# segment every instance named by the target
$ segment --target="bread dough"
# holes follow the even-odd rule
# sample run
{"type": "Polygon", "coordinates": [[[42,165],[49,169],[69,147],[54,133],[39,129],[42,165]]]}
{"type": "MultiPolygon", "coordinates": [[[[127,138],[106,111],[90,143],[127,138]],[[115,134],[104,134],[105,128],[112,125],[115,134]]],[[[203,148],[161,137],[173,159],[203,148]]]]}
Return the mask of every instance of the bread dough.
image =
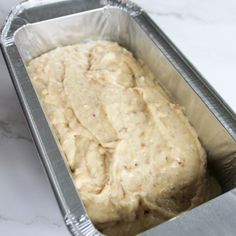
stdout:
{"type": "Polygon", "coordinates": [[[90,217],[93,222],[100,230],[109,235],[133,235],[169,219],[208,200],[211,196],[219,193],[219,188],[212,192],[212,183],[207,176],[206,165],[206,154],[199,141],[196,133],[183,113],[181,107],[173,102],[156,81],[153,75],[143,62],[135,59],[131,52],[113,42],[105,41],[95,41],[57,48],[30,61],[28,71],[43,107],[63,151],[74,181],[90,217]]]}

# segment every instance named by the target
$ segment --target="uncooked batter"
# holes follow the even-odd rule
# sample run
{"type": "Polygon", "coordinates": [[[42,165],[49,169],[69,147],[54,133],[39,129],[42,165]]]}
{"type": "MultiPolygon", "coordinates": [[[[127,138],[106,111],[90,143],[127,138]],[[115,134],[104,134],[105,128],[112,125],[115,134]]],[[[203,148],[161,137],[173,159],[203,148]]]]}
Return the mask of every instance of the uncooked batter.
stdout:
{"type": "Polygon", "coordinates": [[[212,191],[217,185],[207,177],[206,164],[206,154],[199,141],[196,133],[183,113],[181,107],[173,103],[157,82],[151,72],[142,62],[135,59],[131,53],[116,43],[105,41],[96,41],[57,48],[30,61],[28,68],[34,86],[64,153],[76,186],[81,196],[90,217],[95,225],[107,235],[133,235],[169,219],[200,204],[219,193],[219,189],[212,191]]]}

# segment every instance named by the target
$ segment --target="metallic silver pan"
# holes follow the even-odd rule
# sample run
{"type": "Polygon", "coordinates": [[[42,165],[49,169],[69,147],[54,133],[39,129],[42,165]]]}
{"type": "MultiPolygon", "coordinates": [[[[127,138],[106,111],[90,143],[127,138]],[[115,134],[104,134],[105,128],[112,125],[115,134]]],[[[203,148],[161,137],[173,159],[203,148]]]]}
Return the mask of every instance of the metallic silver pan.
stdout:
{"type": "Polygon", "coordinates": [[[208,160],[223,188],[224,194],[198,207],[154,228],[143,233],[142,235],[236,235],[236,188],[236,121],[234,113],[180,52],[160,29],[141,8],[130,2],[121,3],[115,0],[108,1],[90,0],[46,0],[24,2],[16,6],[10,14],[2,31],[1,38],[1,47],[14,85],[30,127],[40,158],[45,169],[54,191],[66,223],[72,235],[100,235],[91,222],[75,188],[61,152],[53,135],[27,73],[25,66],[29,60],[45,52],[58,46],[66,45],[89,39],[105,39],[116,41],[133,52],[137,57],[143,59],[153,72],[163,86],[171,93],[175,100],[185,108],[185,112],[208,152],[208,160]]]}

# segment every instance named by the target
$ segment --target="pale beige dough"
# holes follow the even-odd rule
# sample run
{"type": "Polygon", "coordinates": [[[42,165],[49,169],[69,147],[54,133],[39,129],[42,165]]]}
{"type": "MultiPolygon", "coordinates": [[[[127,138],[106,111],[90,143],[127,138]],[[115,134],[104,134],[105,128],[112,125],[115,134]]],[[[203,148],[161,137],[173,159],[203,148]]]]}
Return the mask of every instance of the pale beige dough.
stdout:
{"type": "Polygon", "coordinates": [[[131,53],[116,43],[105,41],[96,41],[57,48],[34,59],[28,64],[28,70],[34,86],[63,151],[76,186],[81,196],[89,215],[96,226],[108,235],[132,235],[158,224],[200,204],[219,193],[219,187],[207,178],[206,163],[206,154],[199,141],[196,133],[183,113],[181,107],[171,101],[144,63],[135,59],[131,53]]]}

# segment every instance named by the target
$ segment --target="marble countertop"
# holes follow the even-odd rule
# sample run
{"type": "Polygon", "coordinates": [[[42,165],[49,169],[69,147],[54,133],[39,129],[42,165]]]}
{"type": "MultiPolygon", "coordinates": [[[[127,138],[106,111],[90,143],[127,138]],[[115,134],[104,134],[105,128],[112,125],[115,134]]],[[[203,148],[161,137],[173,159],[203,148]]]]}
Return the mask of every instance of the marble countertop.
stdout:
{"type": "MultiPolygon", "coordinates": [[[[61,236],[70,235],[65,226],[54,196],[43,169],[37,156],[37,152],[34,146],[15,92],[1,53],[0,54],[0,165],[0,235],[5,236],[11,236],[20,235],[29,236],[33,235],[48,236],[56,235],[61,236]]],[[[236,86],[235,70],[236,66],[236,1],[234,0],[157,0],[134,0],[147,11],[169,37],[211,84],[231,107],[236,112],[236,94],[234,90],[236,86]]],[[[0,2],[0,24],[2,24],[8,12],[19,1],[15,0],[4,0],[0,2]]]]}

